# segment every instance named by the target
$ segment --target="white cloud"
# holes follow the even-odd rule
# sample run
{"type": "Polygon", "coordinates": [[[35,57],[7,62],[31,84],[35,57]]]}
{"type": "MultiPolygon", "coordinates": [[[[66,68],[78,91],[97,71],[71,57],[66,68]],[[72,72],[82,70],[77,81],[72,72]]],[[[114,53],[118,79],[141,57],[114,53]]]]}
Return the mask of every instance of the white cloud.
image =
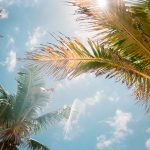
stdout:
{"type": "Polygon", "coordinates": [[[106,135],[102,135],[98,137],[97,138],[97,148],[99,149],[103,149],[112,145],[113,143],[113,139],[110,139],[105,136],[106,135]]]}
{"type": "Polygon", "coordinates": [[[71,108],[71,112],[68,120],[66,121],[68,122],[64,122],[64,126],[65,136],[64,138],[67,140],[72,140],[81,130],[80,126],[79,125],[79,120],[81,116],[82,115],[84,114],[87,108],[87,106],[93,106],[100,102],[100,99],[101,101],[103,91],[97,91],[93,97],[89,97],[81,101],[82,100],[76,99],[75,99],[73,103],[71,108]]]}
{"type": "Polygon", "coordinates": [[[66,79],[61,82],[61,84],[59,81],[55,88],[56,90],[60,90],[68,88],[73,87],[80,84],[81,83],[83,83],[86,79],[85,73],[84,75],[82,75],[71,80],[66,79]]]}
{"type": "Polygon", "coordinates": [[[79,76],[75,78],[74,78],[71,80],[66,79],[61,82],[60,81],[56,84],[55,89],[56,90],[61,90],[61,92],[64,88],[66,90],[67,89],[79,87],[84,85],[85,86],[89,85],[90,84],[90,80],[92,77],[93,79],[92,74],[83,74],[79,76]]]}
{"type": "Polygon", "coordinates": [[[5,61],[1,62],[0,61],[0,65],[7,67],[7,68],[9,72],[13,72],[16,66],[16,52],[15,52],[11,50],[8,54],[8,56],[7,56],[5,61]]]}
{"type": "Polygon", "coordinates": [[[16,3],[20,2],[20,0],[0,0],[0,3],[3,7],[3,5],[6,6],[12,5],[16,3]]]}
{"type": "Polygon", "coordinates": [[[26,1],[20,0],[0,0],[0,5],[4,7],[7,7],[13,5],[20,5],[24,4],[24,6],[32,7],[36,5],[37,5],[40,0],[31,0],[33,1],[29,0],[24,0],[26,1]]]}
{"type": "Polygon", "coordinates": [[[117,102],[121,99],[120,98],[117,93],[113,93],[112,95],[108,97],[108,100],[112,102],[117,102]]]}
{"type": "Polygon", "coordinates": [[[2,9],[0,13],[0,18],[3,19],[8,18],[8,12],[4,9],[2,9]]]}
{"type": "Polygon", "coordinates": [[[9,37],[7,46],[13,45],[15,43],[15,39],[13,37],[9,37]]]}
{"type": "Polygon", "coordinates": [[[79,128],[78,123],[80,117],[85,111],[85,105],[81,100],[77,99],[75,100],[74,101],[72,105],[70,115],[67,121],[64,125],[65,125],[64,127],[65,137],[63,137],[67,140],[72,140],[76,134],[77,133],[76,130],[79,128]],[[75,132],[73,133],[74,130],[75,132]]]}
{"type": "Polygon", "coordinates": [[[11,50],[8,54],[8,55],[5,62],[4,63],[4,64],[7,68],[9,72],[13,72],[16,66],[16,52],[12,51],[11,50]]]}
{"type": "Polygon", "coordinates": [[[128,128],[128,124],[132,121],[132,117],[131,113],[127,113],[120,110],[117,110],[116,113],[116,115],[112,118],[105,121],[108,125],[114,129],[112,135],[112,137],[106,137],[106,135],[101,135],[98,137],[97,138],[97,148],[100,149],[104,149],[109,147],[115,143],[119,142],[122,139],[128,135],[132,133],[132,130],[128,128]]]}
{"type": "Polygon", "coordinates": [[[122,112],[121,110],[117,110],[116,112],[116,116],[112,117],[114,118],[106,121],[108,124],[109,125],[113,128],[115,129],[115,135],[119,137],[121,136],[119,135],[125,136],[126,132],[127,134],[131,132],[130,128],[129,130],[127,126],[128,124],[132,119],[132,115],[129,113],[122,112]]]}
{"type": "Polygon", "coordinates": [[[148,150],[150,150],[150,137],[146,142],[145,144],[148,150]]]}
{"type": "Polygon", "coordinates": [[[150,128],[148,128],[147,131],[147,133],[150,133],[150,128]]]}
{"type": "Polygon", "coordinates": [[[28,41],[26,42],[26,46],[30,48],[30,50],[34,50],[35,47],[40,45],[41,44],[40,41],[42,37],[43,39],[43,37],[46,33],[47,32],[39,27],[35,28],[35,29],[33,33],[29,35],[28,41]]]}
{"type": "Polygon", "coordinates": [[[20,31],[20,27],[17,26],[13,29],[17,32],[20,31]]]}
{"type": "MultiPolygon", "coordinates": [[[[145,142],[145,144],[148,150],[150,150],[150,138],[146,140],[148,141],[145,142]]],[[[147,131],[147,133],[150,133],[150,128],[148,128],[147,131]]]]}
{"type": "Polygon", "coordinates": [[[105,91],[97,91],[95,95],[92,97],[86,98],[84,101],[85,104],[91,106],[93,106],[100,102],[101,99],[104,92],[105,91]]]}
{"type": "Polygon", "coordinates": [[[38,3],[40,1],[38,0],[33,0],[34,3],[38,3]]]}
{"type": "Polygon", "coordinates": [[[11,41],[9,42],[14,44],[15,42],[14,38],[11,37],[9,40],[11,41]]]}

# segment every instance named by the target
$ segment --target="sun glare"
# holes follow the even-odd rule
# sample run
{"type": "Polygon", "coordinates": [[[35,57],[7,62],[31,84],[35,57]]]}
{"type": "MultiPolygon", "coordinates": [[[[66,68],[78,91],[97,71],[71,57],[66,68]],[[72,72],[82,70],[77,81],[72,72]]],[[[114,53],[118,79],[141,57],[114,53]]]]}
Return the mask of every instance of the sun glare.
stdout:
{"type": "Polygon", "coordinates": [[[107,7],[108,4],[107,0],[97,0],[98,5],[103,9],[107,7]]]}

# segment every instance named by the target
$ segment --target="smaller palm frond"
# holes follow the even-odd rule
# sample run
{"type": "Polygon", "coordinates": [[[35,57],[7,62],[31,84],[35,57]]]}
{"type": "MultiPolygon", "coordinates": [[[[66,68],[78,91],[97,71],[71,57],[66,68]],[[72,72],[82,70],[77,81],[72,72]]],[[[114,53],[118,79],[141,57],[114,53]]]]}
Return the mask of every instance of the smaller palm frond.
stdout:
{"type": "Polygon", "coordinates": [[[36,133],[45,127],[49,125],[51,125],[57,120],[59,120],[69,116],[70,108],[71,107],[68,107],[64,108],[52,113],[43,114],[42,110],[50,103],[50,96],[52,91],[53,93],[53,89],[50,88],[46,89],[44,79],[41,79],[41,75],[39,71],[37,69],[30,66],[28,69],[22,68],[18,74],[17,82],[18,84],[17,94],[15,96],[8,94],[2,86],[0,86],[0,149],[7,149],[16,150],[20,145],[28,146],[29,149],[33,150],[47,150],[49,149],[45,146],[36,141],[32,140],[27,140],[29,139],[31,135],[36,133]],[[26,144],[26,141],[28,145],[24,145],[26,144]],[[42,113],[43,115],[39,114],[42,113]]]}
{"type": "Polygon", "coordinates": [[[116,51],[110,48],[105,48],[101,46],[98,42],[94,42],[89,39],[88,42],[89,51],[82,43],[82,42],[77,39],[71,39],[67,37],[60,37],[58,40],[59,44],[55,45],[56,44],[51,44],[46,46],[40,51],[27,53],[26,60],[30,60],[36,62],[35,66],[42,70],[46,71],[49,74],[51,74],[58,79],[63,78],[67,76],[71,77],[75,77],[83,73],[90,72],[95,72],[96,76],[103,75],[101,74],[106,74],[108,79],[109,78],[115,77],[118,81],[122,81],[122,83],[126,83],[127,86],[134,88],[137,98],[146,99],[147,101],[150,97],[150,64],[143,60],[143,58],[138,56],[136,57],[129,54],[125,56],[122,52],[116,51]]]}
{"type": "Polygon", "coordinates": [[[70,107],[67,107],[63,108],[58,110],[58,111],[50,113],[45,114],[41,116],[40,116],[34,120],[35,124],[35,127],[34,132],[38,131],[44,128],[46,128],[52,125],[57,121],[61,120],[62,119],[68,119],[70,112],[71,108],[70,107]]]}
{"type": "Polygon", "coordinates": [[[15,104],[14,109],[16,112],[17,119],[22,119],[22,120],[27,118],[29,119],[33,117],[36,117],[38,111],[43,109],[43,107],[47,105],[50,101],[50,94],[51,93],[47,92],[45,83],[44,79],[41,78],[41,75],[37,69],[35,68],[30,67],[29,69],[22,68],[18,74],[17,82],[18,84],[16,99],[16,103],[15,104]]]}
{"type": "Polygon", "coordinates": [[[29,139],[27,143],[27,146],[29,150],[50,150],[48,147],[33,139],[29,139]]]}
{"type": "Polygon", "coordinates": [[[123,41],[120,45],[120,49],[127,49],[127,52],[132,54],[136,56],[137,55],[143,56],[149,63],[150,61],[150,17],[149,0],[134,1],[126,0],[127,1],[119,0],[107,0],[109,5],[105,8],[100,8],[98,4],[97,5],[96,0],[69,0],[69,3],[74,6],[77,10],[76,9],[77,19],[81,24],[86,25],[83,27],[87,28],[86,24],[87,26],[88,24],[88,30],[94,31],[95,34],[99,41],[105,45],[110,46],[114,45],[120,41],[123,41]]]}
{"type": "Polygon", "coordinates": [[[14,105],[15,101],[15,96],[13,95],[8,94],[4,88],[0,85],[0,123],[2,128],[7,127],[11,124],[13,124],[15,121],[15,117],[13,115],[12,109],[14,105]]]}
{"type": "Polygon", "coordinates": [[[1,140],[0,145],[0,149],[3,150],[19,150],[15,144],[12,144],[8,142],[2,142],[1,140]]]}
{"type": "Polygon", "coordinates": [[[3,89],[2,85],[0,85],[0,99],[7,99],[8,95],[8,94],[4,88],[3,89]]]}
{"type": "Polygon", "coordinates": [[[45,81],[41,78],[40,74],[35,68],[29,67],[28,69],[22,68],[18,74],[18,79],[17,77],[18,86],[17,93],[15,96],[9,95],[1,86],[0,91],[1,93],[0,98],[4,98],[0,100],[0,108],[2,108],[0,111],[0,127],[1,125],[0,132],[0,141],[5,141],[5,143],[15,143],[13,144],[21,143],[24,137],[28,137],[33,131],[35,126],[33,119],[34,120],[50,101],[50,94],[52,93],[47,92],[45,88],[45,81]]]}

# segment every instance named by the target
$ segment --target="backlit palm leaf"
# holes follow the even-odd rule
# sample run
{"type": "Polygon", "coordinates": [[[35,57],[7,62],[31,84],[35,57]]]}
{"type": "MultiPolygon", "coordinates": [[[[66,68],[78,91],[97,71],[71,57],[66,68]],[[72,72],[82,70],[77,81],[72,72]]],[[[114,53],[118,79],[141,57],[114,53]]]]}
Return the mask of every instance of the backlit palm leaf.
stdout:
{"type": "Polygon", "coordinates": [[[129,54],[125,56],[121,52],[108,48],[101,47],[99,43],[88,40],[88,47],[90,47],[90,51],[78,40],[72,40],[68,38],[64,38],[60,37],[59,44],[55,45],[50,45],[43,47],[42,51],[36,52],[31,52],[27,54],[27,59],[36,62],[35,66],[45,71],[49,74],[52,74],[54,77],[59,79],[68,76],[72,78],[81,74],[82,73],[90,72],[94,72],[98,76],[106,73],[106,77],[109,78],[116,77],[117,81],[121,81],[127,85],[128,87],[132,87],[134,89],[136,97],[139,99],[144,99],[148,101],[150,97],[150,64],[143,60],[143,58],[138,56],[136,58],[129,54]]]}
{"type": "MultiPolygon", "coordinates": [[[[94,41],[89,40],[87,49],[78,39],[72,40],[68,37],[64,38],[61,37],[57,38],[59,43],[55,45],[56,44],[51,44],[43,47],[42,51],[29,52],[26,59],[36,62],[36,66],[40,69],[52,75],[56,78],[63,78],[67,76],[74,77],[82,73],[87,72],[94,72],[98,76],[102,74],[106,74],[106,77],[109,78],[115,77],[115,78],[133,89],[137,99],[141,99],[145,100],[144,104],[149,103],[150,95],[150,0],[106,0],[109,4],[104,8],[102,8],[98,5],[97,0],[68,0],[68,3],[75,7],[76,11],[75,12],[77,19],[86,31],[92,31],[95,35],[94,41]]],[[[146,105],[148,110],[150,105],[146,105]]]]}
{"type": "Polygon", "coordinates": [[[69,3],[70,3],[77,8],[76,12],[77,16],[77,20],[84,25],[84,28],[90,30],[95,31],[96,36],[98,41],[106,46],[110,46],[114,45],[119,42],[122,41],[119,48],[124,54],[129,53],[133,56],[141,55],[139,56],[141,56],[149,62],[150,62],[150,10],[149,5],[150,1],[148,0],[136,0],[138,1],[132,0],[134,1],[126,0],[127,1],[119,0],[105,0],[109,3],[108,4],[106,8],[101,8],[96,1],[97,0],[70,0],[69,3]],[[88,25],[88,29],[87,27],[86,25],[88,25]]]}

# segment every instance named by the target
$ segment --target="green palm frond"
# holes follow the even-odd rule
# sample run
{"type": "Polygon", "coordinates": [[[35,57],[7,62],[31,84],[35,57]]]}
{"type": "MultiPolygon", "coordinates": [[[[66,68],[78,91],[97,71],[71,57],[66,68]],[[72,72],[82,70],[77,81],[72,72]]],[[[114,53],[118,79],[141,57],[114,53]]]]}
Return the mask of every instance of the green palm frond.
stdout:
{"type": "Polygon", "coordinates": [[[46,128],[54,124],[55,122],[65,118],[68,119],[70,112],[70,107],[66,107],[66,108],[59,109],[58,111],[45,114],[41,116],[40,116],[34,120],[35,124],[36,124],[35,128],[35,132],[40,130],[44,128],[46,128]]]}
{"type": "Polygon", "coordinates": [[[7,99],[8,95],[8,94],[4,88],[3,89],[2,85],[0,85],[0,99],[7,99]]]}
{"type": "MultiPolygon", "coordinates": [[[[15,117],[13,113],[13,106],[15,106],[11,103],[5,101],[3,104],[3,101],[0,105],[0,126],[3,128],[8,127],[15,123],[16,119],[15,121],[15,117]]],[[[16,97],[12,97],[11,100],[13,101],[15,98],[16,97]]]]}
{"type": "Polygon", "coordinates": [[[18,80],[17,78],[18,85],[16,99],[15,107],[14,109],[16,112],[16,116],[18,116],[17,120],[18,119],[23,119],[31,117],[35,117],[35,116],[40,109],[43,109],[43,106],[47,105],[50,100],[50,95],[49,93],[44,91],[44,90],[46,87],[45,82],[41,77],[41,75],[37,69],[30,67],[32,68],[28,69],[23,68],[18,74],[18,80]]]}
{"type": "Polygon", "coordinates": [[[13,145],[8,142],[0,142],[0,149],[3,150],[19,150],[16,145],[13,145]]]}
{"type": "Polygon", "coordinates": [[[15,116],[14,118],[13,113],[12,109],[14,105],[15,101],[15,96],[13,95],[8,94],[8,92],[6,92],[6,91],[0,84],[0,125],[3,129],[3,127],[8,127],[9,125],[14,123],[15,121],[15,116]]]}
{"type": "Polygon", "coordinates": [[[36,133],[44,127],[50,125],[57,120],[59,120],[65,118],[69,112],[70,108],[68,107],[59,110],[53,113],[48,113],[43,115],[39,114],[42,113],[43,114],[42,110],[50,103],[50,96],[52,91],[53,93],[53,89],[49,88],[47,89],[45,85],[45,80],[43,79],[42,78],[40,73],[37,68],[30,67],[28,68],[22,68],[18,74],[17,83],[18,83],[17,94],[15,95],[11,95],[8,93],[6,91],[1,85],[0,88],[0,149],[9,149],[13,150],[22,145],[26,146],[28,146],[29,149],[33,150],[48,150],[48,148],[40,143],[32,139],[28,141],[29,137],[31,137],[31,135],[36,133]],[[27,142],[28,145],[24,145],[27,143],[26,142],[27,142]]]}
{"type": "Polygon", "coordinates": [[[48,147],[35,140],[31,139],[29,139],[27,145],[28,149],[31,150],[50,150],[48,147]]]}
{"type": "Polygon", "coordinates": [[[148,100],[150,97],[150,64],[146,62],[143,58],[138,56],[136,57],[129,54],[125,56],[122,51],[118,52],[110,48],[101,47],[99,43],[88,40],[88,47],[90,47],[89,51],[78,39],[72,40],[69,38],[64,38],[60,37],[58,40],[60,44],[54,45],[49,45],[43,48],[41,51],[28,53],[26,59],[36,62],[36,67],[47,71],[47,73],[52,75],[57,78],[63,78],[67,76],[71,77],[71,78],[87,72],[94,72],[98,76],[106,73],[106,77],[109,78],[115,77],[119,81],[126,84],[128,87],[132,87],[134,89],[136,96],[140,99],[144,99],[148,100]]]}
{"type": "Polygon", "coordinates": [[[69,3],[70,3],[77,8],[76,12],[77,16],[77,20],[84,25],[85,29],[92,30],[96,35],[96,36],[101,43],[105,45],[110,46],[114,45],[120,41],[124,41],[120,45],[119,50],[122,50],[126,53],[124,54],[129,53],[133,55],[134,56],[139,55],[141,56],[149,62],[150,62],[150,17],[149,0],[141,0],[135,1],[125,0],[127,1],[119,0],[107,0],[109,5],[105,8],[100,8],[96,2],[96,0],[70,0],[69,3]],[[88,29],[87,27],[86,25],[88,25],[88,29]]]}

